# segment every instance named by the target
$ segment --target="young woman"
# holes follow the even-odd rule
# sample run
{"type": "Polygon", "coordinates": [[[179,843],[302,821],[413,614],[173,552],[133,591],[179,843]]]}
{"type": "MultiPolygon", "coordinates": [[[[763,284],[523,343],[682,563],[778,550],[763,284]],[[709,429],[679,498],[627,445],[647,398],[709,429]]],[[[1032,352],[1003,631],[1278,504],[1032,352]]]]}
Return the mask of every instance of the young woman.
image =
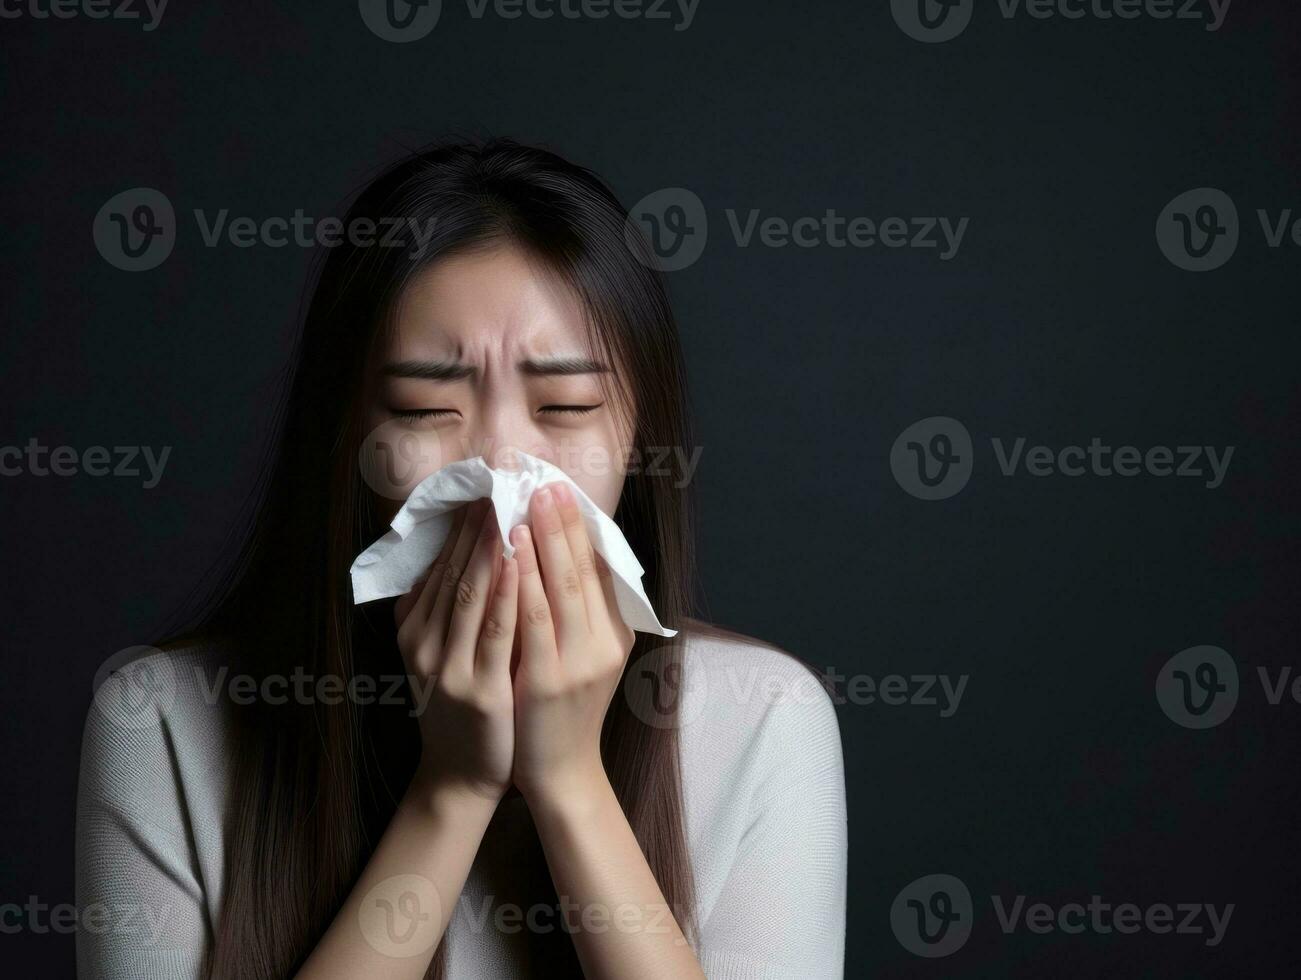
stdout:
{"type": "MultiPolygon", "coordinates": [[[[78,805],[77,903],[119,911],[116,928],[78,932],[81,978],[360,978],[579,976],[610,978],[841,977],[847,850],[842,756],[833,705],[814,675],[785,652],[691,618],[690,445],[679,339],[662,284],[613,195],[594,174],[543,151],[503,141],[426,149],[381,174],[355,199],[343,226],[407,230],[400,248],[387,236],[345,235],[321,265],[299,344],[276,454],[245,543],[205,611],[173,641],[115,671],[99,689],[86,724],[78,805]],[[532,495],[527,520],[509,532],[516,556],[507,560],[486,500],[467,505],[427,577],[397,601],[352,605],[348,569],[420,480],[446,463],[477,456],[507,468],[514,448],[553,461],[615,520],[644,567],[647,595],[674,638],[632,632],[620,618],[605,568],[564,485],[532,495]]],[[[745,545],[763,555],[758,532],[745,545]]]]}

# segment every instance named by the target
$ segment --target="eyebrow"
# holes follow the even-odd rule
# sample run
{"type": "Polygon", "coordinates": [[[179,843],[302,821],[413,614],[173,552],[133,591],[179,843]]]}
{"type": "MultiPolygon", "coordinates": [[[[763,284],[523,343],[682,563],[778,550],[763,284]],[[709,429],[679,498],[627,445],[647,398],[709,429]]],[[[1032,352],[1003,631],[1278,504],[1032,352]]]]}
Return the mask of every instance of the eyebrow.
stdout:
{"type": "MultiPolygon", "coordinates": [[[[477,367],[457,361],[429,361],[407,360],[384,365],[383,372],[385,376],[437,381],[456,381],[476,376],[477,367]]],[[[547,376],[604,373],[609,371],[608,365],[584,357],[562,356],[543,359],[527,359],[518,363],[519,371],[530,376],[547,376]]]]}

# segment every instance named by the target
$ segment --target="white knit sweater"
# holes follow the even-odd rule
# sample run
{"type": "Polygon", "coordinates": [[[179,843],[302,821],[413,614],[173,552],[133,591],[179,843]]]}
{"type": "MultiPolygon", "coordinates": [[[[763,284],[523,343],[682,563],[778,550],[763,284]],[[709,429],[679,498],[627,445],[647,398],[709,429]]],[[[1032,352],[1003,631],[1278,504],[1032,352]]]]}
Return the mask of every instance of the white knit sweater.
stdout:
{"type": "MultiPolygon", "coordinates": [[[[847,837],[843,758],[832,700],[806,668],[785,654],[749,641],[686,633],[685,676],[681,749],[687,841],[697,889],[698,959],[709,978],[796,978],[816,980],[842,977],[846,902],[847,837]]],[[[212,686],[217,667],[214,650],[199,649],[154,655],[131,666],[129,682],[138,693],[140,670],[153,669],[154,697],[144,706],[110,677],[89,711],[84,734],[77,811],[76,889],[84,922],[76,937],[79,978],[183,980],[200,977],[200,964],[220,913],[225,847],[223,838],[230,772],[227,734],[212,686]]],[[[517,795],[503,801],[486,834],[448,928],[449,975],[457,980],[487,980],[528,975],[522,959],[526,938],[520,929],[499,930],[492,909],[493,883],[508,869],[526,804],[517,795]]]]}

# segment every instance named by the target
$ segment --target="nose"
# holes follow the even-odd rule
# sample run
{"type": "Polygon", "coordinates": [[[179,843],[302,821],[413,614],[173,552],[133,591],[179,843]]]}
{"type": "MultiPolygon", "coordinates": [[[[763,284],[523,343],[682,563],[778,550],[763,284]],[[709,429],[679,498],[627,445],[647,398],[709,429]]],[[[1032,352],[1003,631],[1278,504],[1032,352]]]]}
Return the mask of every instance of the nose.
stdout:
{"type": "Polygon", "coordinates": [[[464,448],[464,459],[482,455],[490,468],[513,470],[519,468],[515,453],[519,450],[532,455],[544,455],[546,450],[528,416],[527,410],[504,405],[484,406],[467,437],[467,444],[464,448]]]}
{"type": "Polygon", "coordinates": [[[498,447],[481,453],[485,458],[490,468],[511,471],[519,469],[519,464],[515,454],[518,447],[512,444],[498,447]]]}

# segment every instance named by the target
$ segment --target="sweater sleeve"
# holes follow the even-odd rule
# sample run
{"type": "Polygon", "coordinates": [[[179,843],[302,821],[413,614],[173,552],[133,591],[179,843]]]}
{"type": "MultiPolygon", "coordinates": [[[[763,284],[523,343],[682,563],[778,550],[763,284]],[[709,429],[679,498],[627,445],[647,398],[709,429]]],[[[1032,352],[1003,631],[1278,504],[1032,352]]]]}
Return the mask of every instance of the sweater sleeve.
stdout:
{"type": "Polygon", "coordinates": [[[758,737],[762,771],[749,802],[748,819],[728,875],[708,917],[700,926],[699,958],[706,976],[713,980],[826,979],[843,977],[847,868],[847,832],[843,755],[834,706],[825,690],[818,687],[814,696],[770,706],[758,737]]]}
{"type": "Polygon", "coordinates": [[[76,815],[76,896],[82,919],[76,937],[78,979],[85,980],[188,980],[201,977],[209,934],[204,893],[187,812],[180,767],[166,709],[174,694],[175,670],[159,652],[111,674],[97,690],[84,726],[76,815]]]}

